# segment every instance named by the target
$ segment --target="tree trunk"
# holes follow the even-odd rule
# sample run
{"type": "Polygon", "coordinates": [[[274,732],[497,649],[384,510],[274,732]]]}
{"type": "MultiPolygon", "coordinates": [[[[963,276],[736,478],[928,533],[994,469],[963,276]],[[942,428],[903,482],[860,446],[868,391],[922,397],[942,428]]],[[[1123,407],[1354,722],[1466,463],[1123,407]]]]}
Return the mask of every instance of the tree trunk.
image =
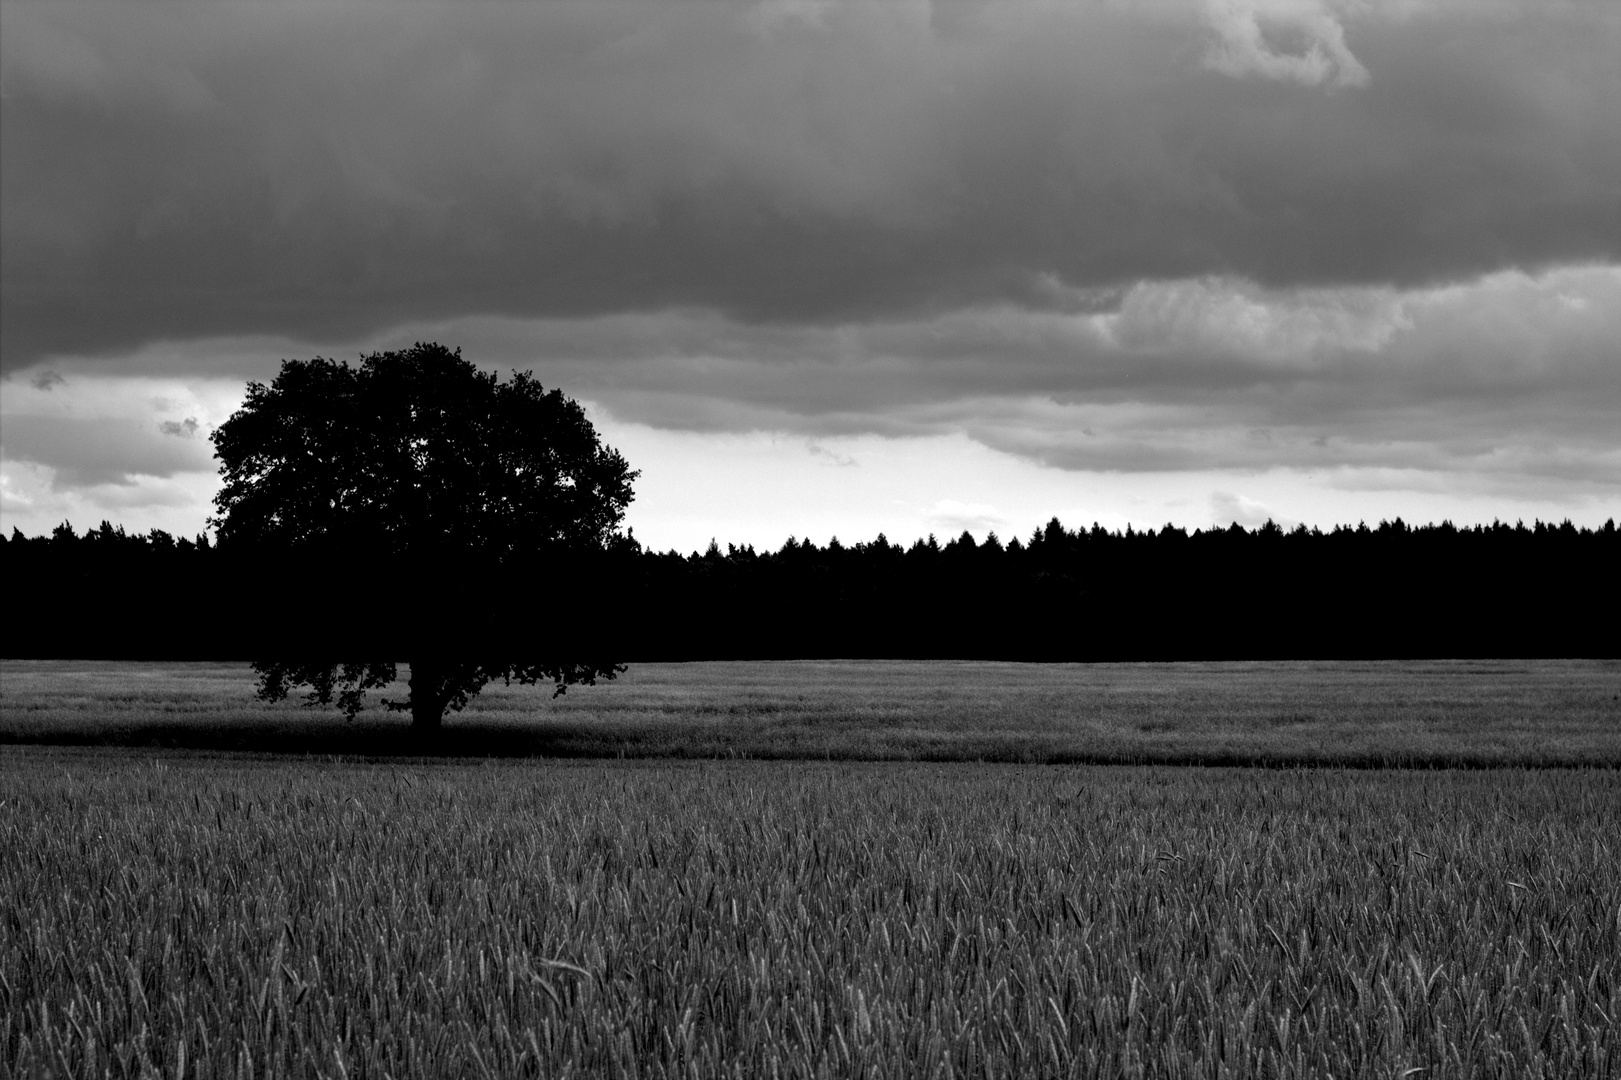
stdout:
{"type": "Polygon", "coordinates": [[[412,662],[409,682],[413,732],[421,734],[432,734],[440,731],[445,705],[445,696],[443,692],[443,674],[430,662],[412,662]]]}

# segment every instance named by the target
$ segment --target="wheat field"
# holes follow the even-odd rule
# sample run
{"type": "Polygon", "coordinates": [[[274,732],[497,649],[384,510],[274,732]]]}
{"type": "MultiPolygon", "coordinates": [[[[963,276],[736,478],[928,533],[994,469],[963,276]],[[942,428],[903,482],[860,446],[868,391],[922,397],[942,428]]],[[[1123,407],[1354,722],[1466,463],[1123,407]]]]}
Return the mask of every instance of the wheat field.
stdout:
{"type": "MultiPolygon", "coordinates": [[[[1127,664],[1027,664],[974,662],[806,661],[802,662],[635,664],[615,682],[577,688],[554,700],[547,688],[491,686],[463,713],[447,718],[446,738],[427,750],[434,755],[493,756],[983,761],[1025,763],[1223,764],[1464,767],[1586,765],[1621,766],[1621,664],[1614,661],[1414,661],[1127,664]]],[[[408,720],[374,704],[354,722],[289,701],[272,707],[256,701],[248,665],[6,661],[0,665],[0,744],[67,744],[307,755],[414,756],[425,750],[405,737],[408,720]]]]}
{"type": "Polygon", "coordinates": [[[777,762],[363,762],[13,747],[0,752],[0,1048],[13,1076],[1242,1076],[1607,1077],[1621,1072],[1621,952],[1621,777],[1612,769],[1417,771],[777,762]]]}

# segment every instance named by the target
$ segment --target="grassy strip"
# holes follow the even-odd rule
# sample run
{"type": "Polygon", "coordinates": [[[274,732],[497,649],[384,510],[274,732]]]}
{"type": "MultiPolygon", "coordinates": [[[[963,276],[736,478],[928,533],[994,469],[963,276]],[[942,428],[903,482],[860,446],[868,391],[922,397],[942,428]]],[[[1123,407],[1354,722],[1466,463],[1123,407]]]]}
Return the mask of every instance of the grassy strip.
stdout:
{"type": "Polygon", "coordinates": [[[980,663],[840,662],[638,665],[616,683],[579,689],[555,701],[542,689],[494,686],[450,722],[444,739],[426,747],[407,738],[405,720],[371,709],[353,724],[288,703],[274,708],[255,702],[247,666],[33,663],[7,662],[0,671],[0,743],[232,750],[279,754],[635,757],[1116,763],[1467,767],[1621,765],[1621,666],[1613,662],[1509,662],[1036,665],[980,663]]]}
{"type": "Polygon", "coordinates": [[[163,760],[11,749],[0,756],[0,1050],[14,1075],[486,1075],[765,1076],[1066,1075],[1611,1076],[1621,1069],[1616,943],[1621,932],[1621,777],[1611,770],[1384,773],[736,763],[385,765],[163,760]]]}

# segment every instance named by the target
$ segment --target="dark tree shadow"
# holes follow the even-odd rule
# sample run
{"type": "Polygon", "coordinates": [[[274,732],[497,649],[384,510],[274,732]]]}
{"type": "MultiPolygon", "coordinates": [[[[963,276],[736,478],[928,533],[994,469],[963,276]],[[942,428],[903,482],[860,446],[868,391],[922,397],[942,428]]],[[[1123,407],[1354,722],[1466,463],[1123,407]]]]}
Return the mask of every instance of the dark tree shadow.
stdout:
{"type": "Polygon", "coordinates": [[[416,732],[408,722],[382,720],[345,722],[308,721],[244,722],[218,726],[175,723],[153,723],[79,730],[30,733],[0,732],[0,745],[214,752],[294,757],[335,756],[380,759],[407,757],[502,758],[603,756],[600,751],[582,750],[578,733],[550,729],[517,729],[509,724],[458,723],[436,732],[416,732]]]}

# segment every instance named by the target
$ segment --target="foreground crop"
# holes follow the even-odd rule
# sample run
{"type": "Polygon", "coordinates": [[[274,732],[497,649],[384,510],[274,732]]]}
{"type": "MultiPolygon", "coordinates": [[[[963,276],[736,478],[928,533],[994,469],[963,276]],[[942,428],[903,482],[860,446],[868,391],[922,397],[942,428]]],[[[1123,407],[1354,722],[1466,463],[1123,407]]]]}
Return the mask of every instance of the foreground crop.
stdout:
{"type": "Polygon", "coordinates": [[[625,1075],[1403,1075],[1606,1076],[1621,1068],[1618,1040],[1621,781],[1613,771],[1444,773],[775,764],[368,766],[174,760],[164,765],[11,750],[1,759],[0,848],[0,1045],[14,1075],[560,1075],[570,1070],[625,1075]]]}

